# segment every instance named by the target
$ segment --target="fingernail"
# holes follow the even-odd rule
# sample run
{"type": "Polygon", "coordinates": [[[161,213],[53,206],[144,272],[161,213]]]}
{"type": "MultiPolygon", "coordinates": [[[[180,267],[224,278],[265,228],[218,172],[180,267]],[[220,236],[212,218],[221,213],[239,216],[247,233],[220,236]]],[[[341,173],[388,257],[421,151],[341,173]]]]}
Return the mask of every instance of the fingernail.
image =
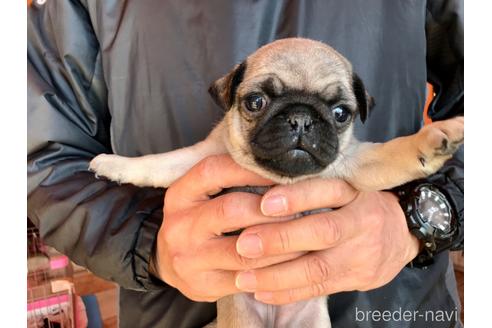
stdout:
{"type": "Polygon", "coordinates": [[[287,200],[284,196],[280,195],[275,195],[267,198],[263,200],[261,205],[261,209],[264,215],[279,215],[285,213],[287,210],[287,200]]]}
{"type": "Polygon", "coordinates": [[[248,291],[254,291],[254,288],[255,290],[257,284],[256,277],[254,273],[250,271],[244,271],[246,272],[241,272],[237,275],[235,283],[237,288],[241,290],[248,291]]]}
{"type": "Polygon", "coordinates": [[[269,292],[258,292],[254,294],[255,299],[262,302],[271,302],[273,299],[273,293],[269,292]]]}
{"type": "Polygon", "coordinates": [[[238,240],[236,245],[236,249],[239,254],[243,256],[251,258],[261,256],[263,253],[263,249],[262,242],[259,236],[255,234],[248,234],[244,235],[241,235],[238,240]]]}

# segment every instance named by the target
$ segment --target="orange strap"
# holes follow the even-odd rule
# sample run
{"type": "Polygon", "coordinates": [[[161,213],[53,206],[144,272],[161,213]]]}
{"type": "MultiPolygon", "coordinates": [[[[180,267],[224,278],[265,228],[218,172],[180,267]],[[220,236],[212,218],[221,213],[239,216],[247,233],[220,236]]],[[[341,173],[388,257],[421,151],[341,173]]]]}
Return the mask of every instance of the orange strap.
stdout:
{"type": "Polygon", "coordinates": [[[434,92],[433,86],[429,83],[427,83],[427,97],[424,109],[424,124],[428,124],[432,122],[428,115],[428,110],[429,106],[435,95],[434,92]]]}

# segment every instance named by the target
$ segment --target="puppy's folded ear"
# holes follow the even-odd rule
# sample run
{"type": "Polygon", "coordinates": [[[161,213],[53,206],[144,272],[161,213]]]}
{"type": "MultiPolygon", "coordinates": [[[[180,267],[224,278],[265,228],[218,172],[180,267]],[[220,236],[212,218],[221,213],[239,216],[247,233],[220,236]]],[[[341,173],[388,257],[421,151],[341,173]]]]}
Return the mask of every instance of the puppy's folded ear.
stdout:
{"type": "Polygon", "coordinates": [[[246,68],[246,62],[236,65],[233,70],[221,78],[212,83],[208,90],[210,94],[216,103],[216,104],[226,111],[230,109],[234,102],[238,86],[242,82],[246,68]]]}
{"type": "Polygon", "coordinates": [[[362,81],[359,76],[355,73],[353,73],[353,88],[356,99],[360,117],[361,121],[364,123],[368,116],[371,109],[375,106],[375,102],[373,97],[368,94],[362,81]]]}

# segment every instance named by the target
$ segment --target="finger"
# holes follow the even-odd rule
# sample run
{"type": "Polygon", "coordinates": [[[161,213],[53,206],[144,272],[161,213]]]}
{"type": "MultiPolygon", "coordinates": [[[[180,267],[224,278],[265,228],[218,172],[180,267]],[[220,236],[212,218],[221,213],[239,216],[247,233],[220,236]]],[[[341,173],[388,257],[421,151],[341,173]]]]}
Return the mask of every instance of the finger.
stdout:
{"type": "Polygon", "coordinates": [[[236,186],[260,186],[271,185],[274,183],[246,169],[241,167],[228,155],[215,155],[206,158],[190,169],[187,174],[183,176],[172,185],[170,189],[180,192],[175,196],[180,198],[182,204],[182,208],[188,207],[190,204],[183,204],[187,201],[195,202],[202,200],[208,200],[209,196],[217,193],[224,188],[236,186]]]}
{"type": "Polygon", "coordinates": [[[349,210],[342,209],[334,211],[315,214],[284,222],[259,225],[245,229],[241,234],[237,243],[237,250],[239,254],[245,257],[254,258],[265,256],[270,256],[302,251],[310,251],[327,249],[333,247],[354,236],[359,230],[361,217],[348,214],[349,210]]]}
{"type": "MultiPolygon", "coordinates": [[[[209,264],[212,264],[210,270],[207,266],[204,270],[203,263],[198,262],[196,256],[177,256],[172,260],[177,274],[181,279],[186,287],[186,294],[190,296],[195,300],[200,301],[208,299],[212,301],[225,296],[240,292],[235,283],[236,271],[219,269],[216,265],[226,255],[223,253],[221,254],[215,253],[210,256],[204,256],[209,264]]],[[[269,260],[264,261],[268,266],[268,262],[274,263],[278,263],[283,260],[279,258],[275,261],[269,260]]],[[[242,266],[243,269],[248,266],[242,266]]],[[[284,260],[288,259],[286,256],[284,260]]]]}
{"type": "Polygon", "coordinates": [[[181,283],[178,289],[184,289],[183,291],[188,295],[194,295],[194,297],[205,296],[208,298],[217,298],[236,293],[239,291],[235,285],[235,272],[233,271],[214,270],[202,271],[196,271],[196,257],[192,256],[176,256],[173,260],[173,265],[177,274],[181,278],[181,283]]]}
{"type": "Polygon", "coordinates": [[[212,271],[214,272],[203,273],[209,276],[206,281],[207,283],[203,285],[205,289],[204,288],[203,292],[208,293],[217,299],[225,296],[234,294],[239,292],[239,290],[235,284],[235,272],[231,271],[212,271]]]}
{"type": "Polygon", "coordinates": [[[325,296],[343,291],[343,288],[339,289],[332,289],[328,283],[322,283],[320,284],[312,285],[308,287],[294,289],[290,289],[281,291],[273,292],[255,292],[255,299],[263,303],[275,305],[281,305],[293,303],[314,298],[316,297],[325,296]]]}
{"type": "Polygon", "coordinates": [[[263,197],[261,204],[261,209],[263,214],[272,216],[287,215],[298,213],[309,210],[325,208],[335,208],[343,206],[352,201],[357,196],[357,191],[345,181],[338,179],[309,179],[290,185],[278,185],[269,190],[263,197]]]}
{"type": "Polygon", "coordinates": [[[205,224],[200,226],[206,227],[207,232],[213,235],[219,236],[224,233],[236,231],[251,226],[267,223],[282,222],[293,218],[291,217],[271,217],[263,215],[260,210],[260,204],[261,196],[249,193],[241,192],[235,192],[220,196],[203,203],[199,212],[203,215],[198,218],[203,220],[205,224]]]}
{"type": "Polygon", "coordinates": [[[242,271],[265,267],[276,264],[292,260],[305,254],[305,252],[299,252],[274,256],[255,259],[246,258],[238,254],[236,250],[236,244],[237,236],[233,236],[229,237],[224,237],[209,241],[206,246],[201,249],[197,257],[203,259],[203,261],[196,261],[194,265],[196,270],[208,270],[217,269],[235,271],[242,271]]]}
{"type": "Polygon", "coordinates": [[[304,288],[313,285],[325,284],[332,285],[332,278],[339,274],[335,272],[337,268],[336,260],[329,262],[325,260],[326,251],[322,258],[316,253],[310,253],[297,259],[271,266],[243,272],[238,272],[236,276],[236,287],[244,291],[280,291],[290,289],[304,288]]]}
{"type": "MultiPolygon", "coordinates": [[[[337,270],[342,265],[336,261],[337,256],[331,256],[329,260],[320,258],[314,255],[307,255],[291,262],[277,265],[279,271],[274,271],[270,268],[259,269],[255,270],[256,287],[255,298],[263,303],[279,305],[291,303],[354,289],[353,282],[347,275],[337,270]],[[276,288],[271,287],[275,285],[276,288]]],[[[244,290],[240,282],[240,277],[236,276],[236,287],[240,287],[239,289],[244,290]]]]}

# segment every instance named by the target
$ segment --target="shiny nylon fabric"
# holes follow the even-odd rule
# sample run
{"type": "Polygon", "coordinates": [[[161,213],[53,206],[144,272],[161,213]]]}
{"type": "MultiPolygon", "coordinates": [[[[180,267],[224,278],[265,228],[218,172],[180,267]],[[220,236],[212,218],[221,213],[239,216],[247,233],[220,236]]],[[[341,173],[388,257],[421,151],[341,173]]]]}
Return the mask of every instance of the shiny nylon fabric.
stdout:
{"type": "MultiPolygon", "coordinates": [[[[387,1],[383,0],[315,1],[151,1],[48,1],[43,5],[33,4],[28,13],[28,215],[39,228],[46,241],[95,273],[120,284],[121,327],[198,327],[215,317],[215,305],[191,302],[175,290],[149,277],[147,267],[155,236],[162,219],[163,190],[97,181],[86,169],[91,158],[102,151],[131,156],[162,152],[189,145],[205,137],[222,114],[207,93],[208,86],[260,46],[278,38],[300,36],[325,41],[349,59],[377,105],[365,124],[357,123],[356,134],[361,140],[382,141],[417,131],[421,125],[427,77],[438,86],[438,98],[431,106],[430,115],[440,119],[463,113],[463,37],[462,3],[458,1],[387,1]]],[[[388,285],[373,291],[342,293],[331,296],[329,306],[334,327],[430,327],[427,322],[372,322],[355,320],[355,310],[453,310],[457,306],[449,262],[444,252],[428,270],[406,268],[388,285]]],[[[443,170],[431,178],[449,193],[462,216],[463,210],[463,159],[461,151],[443,170]]],[[[454,322],[433,322],[431,327],[454,327],[454,322]]]]}

